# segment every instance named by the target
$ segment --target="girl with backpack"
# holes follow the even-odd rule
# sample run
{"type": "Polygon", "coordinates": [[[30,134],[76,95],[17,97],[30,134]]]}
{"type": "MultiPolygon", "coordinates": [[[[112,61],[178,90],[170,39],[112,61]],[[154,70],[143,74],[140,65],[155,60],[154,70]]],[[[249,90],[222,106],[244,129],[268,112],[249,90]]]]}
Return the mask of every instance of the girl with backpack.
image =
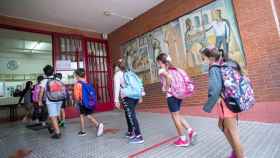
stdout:
{"type": "Polygon", "coordinates": [[[32,81],[27,81],[25,87],[26,88],[22,91],[19,101],[20,104],[23,98],[24,101],[23,106],[25,110],[24,118],[22,120],[23,122],[30,121],[31,121],[33,105],[32,104],[32,85],[33,85],[32,81]]]}
{"type": "Polygon", "coordinates": [[[227,140],[233,149],[231,155],[227,158],[244,158],[244,153],[243,148],[240,141],[239,134],[237,127],[237,113],[232,112],[225,103],[222,91],[223,87],[223,80],[221,72],[222,72],[220,65],[225,65],[230,66],[234,68],[241,73],[241,69],[237,62],[223,58],[223,51],[216,48],[206,48],[201,51],[202,56],[203,60],[208,58],[209,64],[209,73],[208,99],[203,108],[204,111],[210,113],[215,106],[217,106],[218,115],[219,119],[218,126],[223,132],[227,140]]]}
{"type": "MultiPolygon", "coordinates": [[[[168,107],[170,112],[178,134],[179,136],[178,140],[174,142],[175,145],[180,147],[184,147],[188,146],[193,142],[194,138],[196,135],[196,133],[186,120],[181,116],[180,111],[181,106],[182,102],[182,98],[177,96],[176,94],[171,92],[171,89],[172,85],[176,87],[175,82],[177,76],[174,74],[179,74],[180,78],[182,76],[188,77],[187,76],[185,72],[180,69],[175,67],[171,62],[171,58],[166,54],[162,53],[157,58],[157,63],[160,67],[159,74],[162,85],[162,91],[167,93],[166,94],[167,101],[168,107]],[[185,133],[185,130],[187,130],[187,133],[185,133]]],[[[187,85],[177,85],[183,87],[188,86],[192,87],[190,89],[191,92],[193,90],[193,86],[190,82],[188,83],[182,82],[182,84],[189,84],[187,85]]],[[[184,78],[187,80],[190,81],[188,78],[184,78]]]]}
{"type": "Polygon", "coordinates": [[[44,101],[43,99],[43,103],[40,107],[39,104],[39,100],[41,88],[41,81],[45,80],[43,75],[39,75],[37,78],[37,83],[33,86],[32,95],[32,100],[34,108],[33,113],[32,120],[38,121],[40,122],[42,126],[46,126],[46,121],[48,117],[48,113],[46,109],[45,99],[44,101]]]}
{"type": "Polygon", "coordinates": [[[125,136],[129,139],[129,143],[134,144],[139,144],[144,143],[144,140],[142,135],[141,132],[135,109],[137,105],[137,104],[142,102],[142,96],[144,96],[145,95],[142,82],[138,77],[136,74],[131,71],[127,70],[125,63],[123,59],[119,59],[117,64],[118,70],[115,72],[114,77],[114,97],[115,107],[119,109],[121,104],[123,105],[128,128],[128,131],[125,136]]]}
{"type": "Polygon", "coordinates": [[[86,116],[96,128],[97,129],[96,136],[98,137],[103,135],[104,127],[103,123],[98,122],[94,116],[93,117],[94,107],[96,103],[96,95],[92,84],[88,84],[86,81],[85,77],[85,73],[84,69],[80,69],[82,68],[75,70],[75,75],[77,82],[74,86],[74,98],[77,106],[78,106],[80,113],[80,125],[81,129],[78,133],[78,136],[84,136],[86,135],[85,128],[85,124],[84,117],[86,116]],[[94,93],[93,99],[94,105],[90,105],[89,101],[91,96],[90,95],[91,92],[94,93]]]}

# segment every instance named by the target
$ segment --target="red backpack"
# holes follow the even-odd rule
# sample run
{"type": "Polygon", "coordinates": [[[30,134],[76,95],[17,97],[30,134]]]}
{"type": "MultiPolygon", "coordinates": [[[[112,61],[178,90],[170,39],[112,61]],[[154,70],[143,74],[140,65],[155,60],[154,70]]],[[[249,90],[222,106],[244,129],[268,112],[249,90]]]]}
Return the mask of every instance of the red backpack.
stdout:
{"type": "Polygon", "coordinates": [[[46,87],[46,96],[50,101],[55,102],[64,101],[62,100],[66,99],[67,94],[66,92],[66,88],[64,84],[60,81],[56,79],[48,79],[46,87]]]}

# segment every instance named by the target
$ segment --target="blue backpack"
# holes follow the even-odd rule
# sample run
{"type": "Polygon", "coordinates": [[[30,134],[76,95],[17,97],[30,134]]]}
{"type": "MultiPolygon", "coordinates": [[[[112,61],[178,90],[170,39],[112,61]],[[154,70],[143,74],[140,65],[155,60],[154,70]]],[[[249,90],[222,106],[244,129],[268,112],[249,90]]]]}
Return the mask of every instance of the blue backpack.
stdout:
{"type": "Polygon", "coordinates": [[[88,83],[81,81],[79,81],[77,82],[82,84],[82,104],[85,108],[89,109],[93,109],[96,105],[97,101],[96,93],[92,83],[88,83]]]}
{"type": "Polygon", "coordinates": [[[124,95],[129,98],[136,99],[140,99],[142,97],[143,85],[142,81],[139,78],[134,72],[130,71],[126,71],[124,74],[124,80],[125,84],[123,88],[124,95]]]}

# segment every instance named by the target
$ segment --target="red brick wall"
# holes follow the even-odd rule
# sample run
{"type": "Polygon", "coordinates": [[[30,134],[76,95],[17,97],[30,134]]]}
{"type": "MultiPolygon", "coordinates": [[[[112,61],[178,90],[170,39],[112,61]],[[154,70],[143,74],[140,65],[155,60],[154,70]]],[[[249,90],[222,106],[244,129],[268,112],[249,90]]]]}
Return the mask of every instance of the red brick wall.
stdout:
{"type": "MultiPolygon", "coordinates": [[[[280,42],[272,12],[270,2],[270,0],[254,1],[256,0],[233,0],[236,16],[245,50],[246,56],[247,56],[248,70],[250,77],[253,81],[255,91],[258,102],[267,101],[280,101],[280,42]]],[[[139,17],[113,32],[109,36],[108,40],[113,62],[120,57],[120,45],[125,42],[166,23],[203,5],[212,1],[210,0],[165,0],[164,2],[153,8],[139,17]]],[[[205,102],[207,95],[207,75],[193,77],[196,87],[196,91],[194,95],[185,102],[185,105],[200,105],[205,102]]],[[[158,83],[146,86],[147,95],[144,101],[143,107],[154,107],[164,105],[166,104],[164,97],[160,91],[160,85],[158,83]]]]}

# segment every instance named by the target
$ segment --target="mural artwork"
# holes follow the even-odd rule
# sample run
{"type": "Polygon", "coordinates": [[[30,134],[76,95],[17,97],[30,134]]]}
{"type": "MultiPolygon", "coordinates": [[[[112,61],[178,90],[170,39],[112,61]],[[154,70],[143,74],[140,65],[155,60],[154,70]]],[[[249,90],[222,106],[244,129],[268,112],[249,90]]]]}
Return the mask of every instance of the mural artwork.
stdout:
{"type": "Polygon", "coordinates": [[[172,63],[179,67],[184,69],[192,76],[200,75],[207,72],[208,68],[208,64],[207,61],[203,61],[198,51],[208,46],[215,46],[224,50],[226,56],[237,61],[244,69],[246,65],[245,57],[235,17],[231,0],[218,0],[194,11],[152,31],[147,33],[142,36],[130,41],[122,46],[122,51],[128,67],[140,75],[145,84],[159,82],[158,78],[156,61],[156,57],[161,53],[166,53],[170,55],[172,59],[172,63]]]}

